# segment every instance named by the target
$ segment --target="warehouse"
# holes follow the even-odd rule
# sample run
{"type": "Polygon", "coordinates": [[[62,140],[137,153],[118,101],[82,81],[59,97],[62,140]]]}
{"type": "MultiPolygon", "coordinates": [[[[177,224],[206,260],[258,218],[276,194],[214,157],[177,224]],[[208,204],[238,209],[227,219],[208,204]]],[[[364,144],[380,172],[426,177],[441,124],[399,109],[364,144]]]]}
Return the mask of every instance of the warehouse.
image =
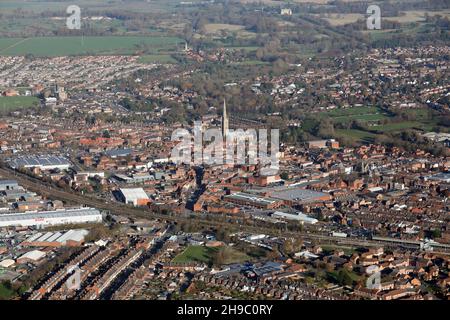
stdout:
{"type": "Polygon", "coordinates": [[[31,236],[22,243],[23,246],[45,247],[49,247],[72,246],[70,247],[81,246],[84,242],[85,238],[89,232],[89,231],[82,229],[80,230],[71,230],[64,232],[57,232],[37,233],[31,236]]]}
{"type": "Polygon", "coordinates": [[[296,214],[277,211],[272,214],[272,217],[288,220],[298,221],[303,223],[314,224],[318,222],[318,220],[314,218],[312,218],[300,212],[296,214]]]}
{"type": "Polygon", "coordinates": [[[224,200],[230,202],[235,203],[241,205],[245,205],[263,209],[271,209],[276,208],[282,205],[282,202],[279,200],[270,198],[242,192],[238,192],[231,195],[224,196],[224,200]]]}
{"type": "Polygon", "coordinates": [[[13,159],[8,162],[9,166],[14,169],[23,168],[38,168],[42,170],[49,170],[53,169],[66,170],[72,165],[65,157],[49,155],[45,156],[35,155],[29,156],[23,156],[13,159]]]}
{"type": "Polygon", "coordinates": [[[314,202],[319,201],[327,201],[331,199],[330,195],[326,193],[305,189],[298,188],[286,188],[283,190],[279,190],[272,192],[268,192],[271,197],[277,199],[283,200],[285,205],[293,206],[298,204],[314,202]]]}
{"type": "Polygon", "coordinates": [[[32,263],[36,264],[46,256],[46,253],[42,251],[37,250],[33,250],[33,251],[28,252],[23,255],[17,259],[17,263],[20,264],[28,263],[32,263]]]}
{"type": "Polygon", "coordinates": [[[148,196],[145,191],[141,188],[121,188],[115,195],[119,201],[136,206],[143,206],[147,205],[150,201],[150,200],[148,196]]]}
{"type": "Polygon", "coordinates": [[[47,211],[28,213],[4,214],[0,215],[0,227],[21,227],[38,226],[61,225],[66,224],[89,223],[98,223],[102,222],[102,216],[99,210],[92,208],[79,208],[75,209],[67,209],[52,211],[47,211]]]}

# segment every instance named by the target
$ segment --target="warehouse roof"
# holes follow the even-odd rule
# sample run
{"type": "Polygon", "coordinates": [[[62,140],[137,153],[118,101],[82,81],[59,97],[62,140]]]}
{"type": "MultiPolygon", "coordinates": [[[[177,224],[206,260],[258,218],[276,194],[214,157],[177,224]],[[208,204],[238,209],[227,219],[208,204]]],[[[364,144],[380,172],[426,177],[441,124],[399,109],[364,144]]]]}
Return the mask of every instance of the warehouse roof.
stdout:
{"type": "Polygon", "coordinates": [[[225,198],[240,200],[249,201],[256,203],[259,203],[263,205],[270,204],[272,204],[278,201],[277,199],[273,199],[247,193],[238,192],[227,196],[225,198]]]}
{"type": "Polygon", "coordinates": [[[83,229],[78,230],[71,230],[64,232],[49,232],[44,234],[40,233],[37,233],[29,237],[25,242],[28,243],[36,243],[47,242],[49,243],[56,242],[64,244],[68,241],[74,241],[78,242],[83,241],[85,237],[90,231],[83,229]]]}
{"type": "Polygon", "coordinates": [[[52,211],[47,211],[28,213],[24,213],[4,214],[0,215],[0,221],[12,221],[17,220],[38,219],[57,218],[68,217],[81,216],[98,215],[100,214],[99,210],[92,208],[78,208],[76,209],[67,209],[52,211]]]}
{"type": "Polygon", "coordinates": [[[120,191],[127,200],[127,201],[131,201],[139,199],[149,199],[148,195],[146,193],[143,189],[144,188],[121,188],[120,191]]]}
{"type": "Polygon", "coordinates": [[[300,212],[296,213],[296,214],[277,211],[273,213],[273,216],[278,218],[282,218],[290,220],[294,220],[301,221],[309,223],[314,224],[318,222],[318,220],[314,218],[312,218],[300,212]]]}
{"type": "Polygon", "coordinates": [[[130,155],[132,151],[131,149],[112,149],[114,150],[109,150],[105,152],[106,155],[112,157],[124,157],[130,155]]]}
{"type": "Polygon", "coordinates": [[[287,188],[284,190],[277,191],[270,193],[271,197],[283,200],[290,201],[309,201],[317,199],[328,195],[327,193],[319,192],[311,190],[306,189],[294,188],[287,188]]]}
{"type": "Polygon", "coordinates": [[[23,156],[13,159],[9,161],[9,165],[13,168],[28,167],[53,166],[70,166],[71,164],[68,159],[62,156],[44,155],[31,155],[29,156],[23,156]]]}
{"type": "Polygon", "coordinates": [[[28,252],[21,256],[19,259],[23,259],[25,258],[30,260],[37,261],[43,258],[46,254],[45,252],[37,250],[33,250],[33,251],[28,252]]]}

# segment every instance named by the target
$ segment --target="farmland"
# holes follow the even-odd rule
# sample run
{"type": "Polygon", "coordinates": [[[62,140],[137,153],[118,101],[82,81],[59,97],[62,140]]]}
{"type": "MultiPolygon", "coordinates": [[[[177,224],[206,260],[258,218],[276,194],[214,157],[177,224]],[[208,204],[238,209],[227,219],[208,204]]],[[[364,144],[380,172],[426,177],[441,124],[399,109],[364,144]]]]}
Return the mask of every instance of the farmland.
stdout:
{"type": "MultiPolygon", "coordinates": [[[[405,24],[416,22],[424,22],[426,13],[430,16],[440,15],[446,17],[450,17],[450,10],[434,11],[414,10],[409,11],[402,11],[396,16],[382,17],[382,21],[385,20],[392,21],[396,21],[400,23],[405,24]]],[[[315,15],[329,22],[333,26],[339,26],[357,22],[359,20],[364,20],[367,15],[364,13],[335,13],[333,14],[315,15]]]]}
{"type": "Polygon", "coordinates": [[[22,39],[18,38],[11,39],[7,38],[0,39],[0,55],[24,55],[31,54],[35,56],[53,56],[76,55],[111,55],[120,54],[124,55],[131,54],[145,50],[156,54],[160,52],[174,51],[177,50],[177,45],[181,40],[175,37],[120,36],[94,36],[90,37],[71,36],[67,37],[43,37],[22,39]]]}

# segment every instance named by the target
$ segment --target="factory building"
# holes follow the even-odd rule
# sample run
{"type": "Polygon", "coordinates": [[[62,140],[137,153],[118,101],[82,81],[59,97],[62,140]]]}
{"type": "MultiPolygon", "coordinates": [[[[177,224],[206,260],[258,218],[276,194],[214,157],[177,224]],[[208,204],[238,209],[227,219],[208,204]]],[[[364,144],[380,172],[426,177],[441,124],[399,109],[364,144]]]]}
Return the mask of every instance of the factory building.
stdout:
{"type": "Polygon", "coordinates": [[[22,243],[23,246],[46,247],[54,247],[69,246],[73,247],[77,246],[81,246],[84,242],[85,237],[88,235],[89,231],[82,229],[80,230],[70,230],[66,232],[53,232],[41,233],[39,232],[31,236],[22,243]]]}
{"type": "Polygon", "coordinates": [[[32,155],[30,156],[23,156],[13,159],[8,162],[9,166],[14,169],[23,168],[38,168],[42,170],[51,170],[53,169],[66,170],[72,166],[69,160],[62,156],[45,155],[32,155]]]}
{"type": "Polygon", "coordinates": [[[273,198],[278,199],[283,201],[285,205],[291,206],[295,206],[295,205],[314,202],[331,200],[332,197],[329,194],[312,190],[305,189],[299,188],[286,188],[273,191],[269,191],[268,195],[273,198]]]}
{"type": "Polygon", "coordinates": [[[240,205],[246,206],[250,206],[263,209],[273,209],[278,207],[282,205],[282,201],[275,199],[270,198],[256,195],[248,193],[238,192],[224,197],[225,201],[234,203],[240,205]]]}
{"type": "Polygon", "coordinates": [[[314,218],[312,218],[300,212],[296,214],[277,211],[272,214],[272,218],[273,217],[286,220],[298,221],[302,223],[315,224],[319,221],[318,220],[314,218]]]}
{"type": "Polygon", "coordinates": [[[52,211],[44,211],[40,212],[5,214],[0,215],[0,227],[23,227],[36,226],[38,227],[56,225],[87,223],[98,223],[102,222],[102,216],[99,210],[92,208],[78,208],[76,209],[67,209],[52,211]]]}
{"type": "Polygon", "coordinates": [[[117,199],[117,200],[122,202],[136,206],[144,206],[146,205],[151,201],[145,191],[141,188],[122,188],[115,194],[117,199]]]}

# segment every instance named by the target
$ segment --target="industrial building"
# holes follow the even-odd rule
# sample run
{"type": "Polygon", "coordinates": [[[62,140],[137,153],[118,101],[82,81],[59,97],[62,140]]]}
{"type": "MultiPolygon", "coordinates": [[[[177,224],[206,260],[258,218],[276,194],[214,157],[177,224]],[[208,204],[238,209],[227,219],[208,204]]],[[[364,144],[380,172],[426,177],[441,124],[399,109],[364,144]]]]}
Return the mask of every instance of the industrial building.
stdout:
{"type": "Polygon", "coordinates": [[[81,229],[79,230],[71,230],[64,232],[53,232],[41,233],[39,232],[31,236],[22,243],[23,246],[46,247],[75,246],[79,246],[83,244],[85,238],[89,232],[88,230],[81,229]]]}
{"type": "Polygon", "coordinates": [[[282,205],[282,201],[275,199],[256,195],[248,193],[238,192],[224,197],[224,200],[230,202],[235,203],[241,205],[245,205],[263,209],[271,209],[276,208],[282,205]]]}
{"type": "Polygon", "coordinates": [[[292,206],[299,204],[320,201],[327,201],[331,199],[330,195],[326,193],[305,189],[299,188],[286,188],[284,189],[280,189],[272,192],[268,192],[269,196],[273,198],[283,200],[285,205],[292,206]]]}
{"type": "Polygon", "coordinates": [[[33,250],[33,251],[28,252],[23,255],[17,259],[17,263],[20,264],[28,263],[32,263],[36,264],[37,263],[46,256],[46,253],[42,251],[37,250],[33,250]]]}
{"type": "Polygon", "coordinates": [[[39,226],[37,227],[55,225],[73,224],[84,223],[98,223],[102,222],[102,216],[99,210],[92,208],[77,208],[75,209],[65,209],[53,211],[44,211],[40,212],[5,214],[0,215],[0,227],[20,227],[39,226]]]}
{"type": "Polygon", "coordinates": [[[272,214],[272,217],[290,220],[298,221],[304,223],[314,224],[318,222],[318,220],[314,218],[312,218],[300,212],[296,214],[277,211],[272,214]]]}
{"type": "Polygon", "coordinates": [[[141,188],[122,188],[116,193],[116,197],[119,201],[136,206],[143,206],[147,205],[150,201],[149,197],[148,196],[145,191],[141,188]]]}
{"type": "Polygon", "coordinates": [[[54,169],[67,170],[71,165],[70,161],[63,156],[45,155],[32,155],[28,156],[23,156],[13,159],[8,162],[9,166],[14,169],[23,168],[38,168],[42,170],[49,170],[54,169]]]}

